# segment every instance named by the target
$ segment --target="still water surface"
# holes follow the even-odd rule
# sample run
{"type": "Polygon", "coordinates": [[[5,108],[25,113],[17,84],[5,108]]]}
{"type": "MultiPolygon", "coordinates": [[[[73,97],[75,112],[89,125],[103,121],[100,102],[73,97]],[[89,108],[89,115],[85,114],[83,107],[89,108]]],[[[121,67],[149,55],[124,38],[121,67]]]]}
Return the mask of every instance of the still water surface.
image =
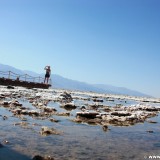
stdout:
{"type": "MultiPolygon", "coordinates": [[[[76,123],[71,121],[75,115],[77,110],[73,110],[70,117],[52,116],[52,117],[60,121],[57,123],[51,122],[47,119],[42,120],[40,119],[35,119],[29,116],[25,116],[28,124],[27,127],[22,127],[14,124],[21,121],[18,117],[14,117],[11,112],[9,112],[7,108],[0,107],[0,113],[1,117],[0,126],[1,129],[0,134],[0,140],[3,144],[4,140],[6,140],[10,142],[4,145],[4,147],[0,149],[0,159],[7,160],[26,160],[31,159],[35,155],[49,155],[53,157],[57,160],[84,160],[88,159],[95,160],[130,160],[128,159],[142,160],[148,156],[153,155],[160,156],[160,116],[157,116],[151,119],[159,123],[153,124],[146,122],[137,124],[133,126],[125,127],[109,126],[109,130],[105,132],[100,125],[94,125],[82,124],[76,123]],[[40,131],[42,126],[52,127],[62,132],[62,135],[54,135],[44,136],[40,135],[40,131]],[[6,115],[8,116],[8,120],[3,120],[2,116],[6,115]],[[152,129],[153,133],[145,132],[152,129]]],[[[106,105],[114,105],[118,103],[125,105],[137,104],[139,102],[129,101],[125,101],[117,102],[119,101],[109,102],[105,101],[106,105]]],[[[67,111],[61,108],[57,102],[50,102],[49,105],[50,107],[54,107],[60,112],[67,111]]],[[[35,108],[26,100],[18,100],[23,103],[23,105],[31,108],[31,109],[35,108]]],[[[83,105],[84,101],[79,100],[75,100],[75,105],[83,105]]]]}

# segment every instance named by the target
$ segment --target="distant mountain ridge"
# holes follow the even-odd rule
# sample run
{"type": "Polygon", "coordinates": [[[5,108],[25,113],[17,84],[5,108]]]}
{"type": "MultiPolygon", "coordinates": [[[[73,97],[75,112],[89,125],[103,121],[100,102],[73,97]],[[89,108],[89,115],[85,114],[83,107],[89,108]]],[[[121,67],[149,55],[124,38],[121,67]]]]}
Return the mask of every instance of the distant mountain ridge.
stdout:
{"type": "MultiPolygon", "coordinates": [[[[137,91],[132,90],[122,87],[116,87],[111,85],[101,84],[89,84],[84,82],[80,82],[75,80],[70,80],[72,79],[65,78],[59,75],[53,74],[51,75],[52,83],[53,88],[67,89],[72,90],[86,91],[90,91],[99,93],[116,94],[121,94],[126,95],[135,96],[152,97],[148,95],[137,91]]],[[[8,65],[0,64],[0,71],[11,71],[18,74],[28,74],[35,77],[40,76],[44,77],[44,74],[40,74],[30,71],[25,70],[25,71],[18,69],[17,69],[13,67],[8,65]]]]}
{"type": "Polygon", "coordinates": [[[140,92],[138,91],[133,90],[125,88],[126,87],[116,87],[111,85],[101,84],[95,84],[94,86],[99,88],[103,88],[104,90],[108,90],[118,94],[130,95],[137,96],[143,96],[152,97],[148,95],[140,92]]]}

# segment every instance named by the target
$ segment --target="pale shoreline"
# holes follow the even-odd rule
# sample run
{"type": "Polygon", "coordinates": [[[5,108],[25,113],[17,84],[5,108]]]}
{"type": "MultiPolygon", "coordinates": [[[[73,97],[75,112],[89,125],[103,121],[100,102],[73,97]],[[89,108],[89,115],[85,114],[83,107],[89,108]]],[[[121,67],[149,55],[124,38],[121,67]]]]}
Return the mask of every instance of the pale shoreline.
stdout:
{"type": "MultiPolygon", "coordinates": [[[[50,144],[47,138],[54,138],[54,136],[57,140],[57,146],[62,142],[57,139],[64,139],[68,144],[76,140],[79,145],[85,143],[77,137],[76,139],[72,138],[76,134],[80,134],[83,138],[83,133],[78,132],[79,128],[80,130],[84,129],[87,131],[85,136],[89,136],[90,131],[94,133],[99,134],[103,137],[104,133],[103,132],[110,134],[113,130],[117,130],[117,125],[125,127],[132,125],[138,126],[144,123],[146,126],[146,123],[153,126],[158,124],[150,124],[157,121],[147,119],[150,117],[159,117],[159,107],[160,99],[154,98],[137,97],[118,95],[113,95],[101,94],[90,92],[66,91],[68,90],[50,89],[47,90],[43,89],[26,89],[22,87],[15,87],[15,89],[8,89],[4,86],[0,86],[1,106],[1,116],[3,120],[1,120],[1,127],[5,127],[2,131],[1,136],[2,137],[7,138],[7,136],[3,136],[8,133],[8,129],[11,129],[11,133],[16,138],[21,135],[21,133],[29,138],[26,134],[28,133],[31,137],[36,137],[30,142],[25,142],[28,148],[28,144],[32,145],[28,149],[30,148],[32,150],[25,151],[25,147],[21,146],[22,143],[16,144],[15,151],[13,150],[14,144],[12,143],[17,143],[17,139],[13,140],[8,136],[9,140],[9,144],[3,144],[3,138],[2,138],[1,143],[4,147],[0,148],[0,152],[4,152],[5,148],[11,151],[11,155],[13,156],[20,153],[24,154],[24,158],[32,159],[35,155],[42,155],[42,153],[34,148],[38,145],[35,140],[41,139],[40,144],[50,144]],[[84,113],[89,110],[99,113],[97,117],[88,120],[84,119],[86,117],[76,117],[76,113],[82,112],[84,113]],[[142,120],[142,116],[144,117],[144,121],[141,121],[136,120],[133,124],[127,123],[126,125],[126,116],[130,116],[133,120],[132,112],[134,114],[139,115],[142,120]],[[117,116],[117,114],[123,114],[118,116],[118,122],[113,120],[109,121],[107,120],[112,117],[117,116]],[[73,134],[71,129],[73,124],[77,131],[73,134]],[[68,107],[66,111],[65,104],[70,104],[69,109],[68,107]],[[85,110],[81,110],[82,105],[86,107],[85,110]],[[103,108],[105,107],[107,115],[104,112],[103,108]],[[89,108],[94,106],[98,106],[98,108],[89,108]],[[135,111],[129,111],[134,108],[136,109],[135,111]],[[122,123],[119,119],[122,119],[124,123],[122,123]],[[49,136],[42,137],[46,134],[49,136]],[[107,103],[111,105],[111,107],[108,106],[107,103]],[[129,109],[126,111],[121,109],[125,109],[129,109]],[[107,109],[111,109],[108,113],[107,109]],[[144,112],[144,115],[139,114],[144,112]],[[98,117],[100,114],[103,117],[98,117]],[[48,127],[44,129],[43,126],[48,127]],[[145,114],[148,112],[149,109],[149,114],[145,114]],[[116,104],[118,108],[115,108],[116,104]],[[86,126],[87,122],[89,125],[86,126]],[[137,111],[137,107],[139,107],[137,111]],[[68,139],[67,137],[71,137],[68,139]]],[[[49,146],[43,151],[47,150],[45,155],[50,155],[56,159],[65,159],[62,154],[56,152],[52,153],[49,146]]],[[[147,128],[144,133],[148,136],[152,131],[155,132],[154,130],[147,128]]],[[[75,153],[81,157],[76,156],[78,160],[84,156],[78,154],[78,147],[75,153]]],[[[101,159],[105,159],[105,155],[101,155],[101,159]]],[[[130,128],[121,128],[125,130],[130,128]]],[[[56,146],[55,151],[59,148],[56,146]]],[[[66,148],[64,144],[64,152],[66,148]]],[[[98,140],[97,143],[101,143],[98,140]]],[[[71,154],[74,157],[71,153],[67,153],[70,155],[71,154]]],[[[23,155],[19,154],[19,157],[23,155]]],[[[6,157],[6,160],[10,159],[6,157]]],[[[92,149],[94,150],[94,146],[92,149]]],[[[96,154],[95,157],[96,160],[96,154]]]]}

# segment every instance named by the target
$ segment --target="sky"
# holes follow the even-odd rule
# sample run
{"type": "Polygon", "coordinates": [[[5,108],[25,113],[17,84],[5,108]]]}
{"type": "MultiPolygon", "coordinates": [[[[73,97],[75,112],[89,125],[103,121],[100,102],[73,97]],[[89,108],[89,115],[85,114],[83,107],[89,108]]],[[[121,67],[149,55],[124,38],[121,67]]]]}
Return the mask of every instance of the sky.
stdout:
{"type": "Polygon", "coordinates": [[[45,65],[50,65],[52,70],[52,74],[57,74],[67,78],[93,84],[108,84],[120,87],[124,87],[142,92],[160,98],[160,75],[159,71],[160,67],[160,0],[13,0],[0,0],[0,63],[12,66],[19,69],[32,71],[43,74],[45,65]]]}

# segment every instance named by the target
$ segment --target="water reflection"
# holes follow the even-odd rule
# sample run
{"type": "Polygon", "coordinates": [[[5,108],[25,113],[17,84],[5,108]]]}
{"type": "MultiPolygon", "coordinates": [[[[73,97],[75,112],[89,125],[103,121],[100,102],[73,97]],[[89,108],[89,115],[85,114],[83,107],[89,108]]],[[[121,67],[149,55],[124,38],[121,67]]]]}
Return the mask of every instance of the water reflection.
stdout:
{"type": "MultiPolygon", "coordinates": [[[[13,124],[23,121],[19,117],[15,117],[6,108],[0,107],[1,119],[0,123],[1,129],[0,135],[1,139],[1,143],[3,140],[7,140],[10,142],[4,148],[0,148],[0,159],[5,160],[21,160],[19,159],[27,160],[28,156],[30,159],[35,155],[49,155],[53,157],[57,160],[82,160],[86,159],[99,160],[107,160],[113,159],[124,160],[133,159],[137,160],[144,159],[144,155],[145,156],[153,155],[153,153],[158,156],[160,147],[160,135],[159,137],[160,130],[159,126],[160,120],[159,116],[150,119],[159,122],[155,124],[151,124],[147,122],[137,124],[133,126],[125,127],[119,127],[109,126],[109,130],[104,133],[102,126],[98,125],[79,124],[71,121],[75,115],[76,111],[79,111],[82,105],[89,105],[94,103],[90,96],[86,97],[82,97],[88,99],[87,101],[82,99],[75,99],[74,102],[77,107],[77,109],[71,111],[71,117],[52,115],[54,116],[50,116],[60,121],[57,123],[52,122],[47,119],[41,119],[33,118],[28,116],[24,116],[27,120],[27,127],[13,124]],[[57,135],[41,136],[39,132],[40,132],[42,126],[47,126],[52,127],[63,132],[63,135],[57,135]],[[8,119],[2,120],[3,115],[7,115],[8,119]],[[145,132],[148,130],[153,130],[153,133],[145,132]],[[18,154],[20,153],[24,155],[18,154]]],[[[108,99],[104,99],[103,105],[116,106],[116,104],[128,105],[140,103],[132,100],[113,99],[108,101],[108,99]]],[[[51,101],[48,106],[56,108],[58,112],[66,112],[65,108],[61,108],[59,103],[51,101]]],[[[32,109],[36,109],[27,100],[19,100],[26,106],[32,109]]]]}

